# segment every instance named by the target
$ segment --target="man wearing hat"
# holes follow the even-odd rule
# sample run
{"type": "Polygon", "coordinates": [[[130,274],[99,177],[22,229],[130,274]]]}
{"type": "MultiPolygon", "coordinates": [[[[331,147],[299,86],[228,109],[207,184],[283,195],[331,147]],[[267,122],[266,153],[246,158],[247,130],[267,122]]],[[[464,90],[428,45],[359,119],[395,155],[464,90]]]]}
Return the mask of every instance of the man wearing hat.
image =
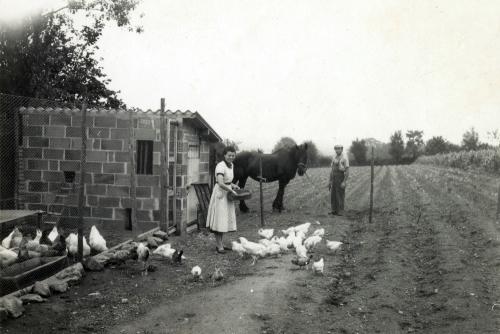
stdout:
{"type": "Polygon", "coordinates": [[[332,211],[329,213],[332,215],[343,215],[344,211],[344,205],[346,182],[348,178],[349,174],[349,161],[347,156],[343,152],[343,145],[334,145],[335,154],[332,161],[331,168],[329,183],[329,189],[331,193],[331,207],[332,211]]]}

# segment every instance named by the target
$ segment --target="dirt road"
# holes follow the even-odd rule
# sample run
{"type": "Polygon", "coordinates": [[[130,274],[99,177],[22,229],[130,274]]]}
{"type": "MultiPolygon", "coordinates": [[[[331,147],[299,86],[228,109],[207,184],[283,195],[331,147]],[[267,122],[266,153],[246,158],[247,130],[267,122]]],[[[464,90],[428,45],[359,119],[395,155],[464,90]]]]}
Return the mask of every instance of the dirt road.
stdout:
{"type": "MultiPolygon", "coordinates": [[[[328,216],[327,170],[317,169],[308,171],[312,179],[296,177],[287,189],[284,202],[288,210],[281,214],[271,214],[271,203],[276,191],[276,185],[265,185],[266,223],[277,230],[306,221],[319,220],[326,231],[326,239],[344,241],[345,245],[339,253],[331,254],[324,245],[315,250],[315,259],[325,258],[325,276],[315,276],[309,271],[295,270],[290,262],[291,255],[260,260],[256,266],[250,266],[251,260],[241,259],[233,252],[221,256],[214,252],[213,236],[200,233],[171,241],[175,246],[184,248],[188,258],[184,265],[177,267],[157,260],[158,271],[146,277],[138,277],[135,263],[87,275],[82,285],[74,287],[67,296],[53,297],[45,304],[28,306],[26,316],[0,326],[2,333],[182,333],[498,333],[500,329],[500,225],[495,219],[498,179],[492,176],[436,167],[412,165],[376,167],[375,177],[375,208],[373,225],[367,222],[369,168],[353,168],[347,191],[347,216],[333,218],[328,216]],[[206,279],[195,283],[190,280],[190,268],[196,264],[202,265],[206,279]],[[221,267],[225,275],[225,281],[213,285],[209,277],[215,265],[221,267]],[[87,295],[99,290],[103,295],[99,299],[87,295]]],[[[231,241],[241,235],[253,240],[258,239],[257,197],[248,202],[252,213],[238,216],[238,233],[228,236],[231,241]]]]}

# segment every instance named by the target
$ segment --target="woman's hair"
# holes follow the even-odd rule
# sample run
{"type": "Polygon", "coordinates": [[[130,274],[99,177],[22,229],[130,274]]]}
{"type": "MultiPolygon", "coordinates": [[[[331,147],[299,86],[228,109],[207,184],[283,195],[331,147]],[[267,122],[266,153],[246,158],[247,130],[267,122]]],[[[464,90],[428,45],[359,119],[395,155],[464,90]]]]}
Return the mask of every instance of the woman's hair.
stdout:
{"type": "Polygon", "coordinates": [[[234,147],[232,146],[227,146],[223,149],[223,153],[224,157],[228,152],[231,152],[236,153],[236,151],[234,147]]]}

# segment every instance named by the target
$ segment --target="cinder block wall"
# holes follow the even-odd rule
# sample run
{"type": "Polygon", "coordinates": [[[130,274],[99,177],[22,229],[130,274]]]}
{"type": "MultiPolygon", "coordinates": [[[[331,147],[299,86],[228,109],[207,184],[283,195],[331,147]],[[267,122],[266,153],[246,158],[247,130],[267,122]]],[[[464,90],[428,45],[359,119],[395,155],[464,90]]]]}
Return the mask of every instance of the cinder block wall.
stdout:
{"type": "MultiPolygon", "coordinates": [[[[153,175],[136,175],[136,188],[137,220],[140,225],[159,221],[161,133],[159,113],[134,113],[132,118],[133,136],[130,136],[129,113],[122,111],[114,111],[104,112],[91,109],[87,113],[87,140],[84,218],[93,224],[102,221],[123,224],[128,218],[126,209],[132,207],[131,191],[132,183],[130,158],[132,153],[129,147],[130,141],[145,140],[153,140],[153,175]]],[[[81,151],[81,110],[31,109],[23,110],[23,148],[22,155],[24,170],[20,171],[23,175],[24,202],[27,209],[59,212],[63,206],[67,208],[64,213],[64,223],[74,225],[77,219],[78,191],[81,151]],[[74,184],[65,183],[64,171],[75,172],[74,184]]],[[[176,175],[177,197],[177,221],[186,223],[187,192],[188,150],[190,143],[200,144],[200,182],[209,182],[209,171],[210,147],[207,139],[201,139],[196,129],[182,122],[182,116],[170,113],[168,117],[178,122],[179,126],[178,134],[176,175]]],[[[170,128],[169,185],[173,187],[174,153],[174,126],[170,128]]],[[[169,197],[169,216],[172,220],[173,197],[169,197]]]]}

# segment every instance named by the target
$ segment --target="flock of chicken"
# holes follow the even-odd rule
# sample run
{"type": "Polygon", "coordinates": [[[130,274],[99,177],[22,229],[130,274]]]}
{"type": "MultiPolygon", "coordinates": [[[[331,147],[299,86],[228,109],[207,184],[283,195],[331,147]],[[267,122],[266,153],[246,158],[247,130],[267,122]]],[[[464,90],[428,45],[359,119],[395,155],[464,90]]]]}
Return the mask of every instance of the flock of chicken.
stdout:
{"type": "MultiPolygon", "coordinates": [[[[28,235],[24,235],[16,226],[7,237],[3,239],[0,248],[0,268],[4,268],[13,264],[21,262],[33,258],[39,257],[62,256],[68,253],[74,257],[78,251],[78,235],[74,233],[70,233],[67,237],[62,236],[56,227],[43,232],[38,228],[34,237],[28,235]]],[[[87,256],[91,254],[91,249],[100,252],[107,250],[106,241],[99,232],[95,226],[92,226],[89,236],[89,243],[87,243],[87,239],[83,236],[83,255],[87,256]]]]}
{"type": "MultiPolygon", "coordinates": [[[[311,223],[307,222],[281,231],[282,236],[274,235],[274,229],[258,229],[258,235],[263,238],[254,243],[241,236],[238,241],[232,241],[232,250],[242,257],[248,255],[253,259],[252,266],[256,263],[257,259],[272,256],[278,256],[291,250],[295,250],[296,255],[291,262],[301,268],[307,268],[311,264],[313,272],[323,274],[324,268],[324,259],[320,257],[319,261],[313,261],[313,255],[307,254],[322,242],[325,232],[324,228],[319,228],[310,233],[311,223]]],[[[37,230],[34,238],[22,234],[20,230],[16,227],[7,237],[3,239],[0,248],[0,268],[4,268],[12,264],[24,261],[31,258],[50,256],[60,256],[68,253],[74,257],[78,251],[78,235],[72,232],[66,237],[62,236],[55,226],[50,232],[37,230]]],[[[153,255],[169,259],[174,263],[181,263],[184,258],[183,251],[172,248],[170,243],[163,244],[151,251],[146,242],[135,242],[133,252],[134,258],[142,263],[142,275],[147,275],[150,268],[149,262],[153,255]]],[[[89,236],[89,244],[83,236],[83,256],[91,255],[91,250],[102,252],[107,250],[106,241],[94,225],[92,226],[89,236]]],[[[333,251],[337,251],[343,242],[325,240],[326,247],[333,251]]],[[[199,265],[192,268],[191,273],[194,279],[200,279],[202,270],[199,265]]],[[[217,268],[211,277],[215,280],[223,279],[223,273],[217,268]]]]}
{"type": "MultiPolygon", "coordinates": [[[[255,242],[250,241],[243,237],[239,237],[239,242],[235,241],[232,242],[232,250],[236,252],[242,257],[246,254],[253,258],[252,266],[254,265],[258,258],[262,258],[270,256],[278,256],[282,253],[288,252],[291,248],[295,249],[296,255],[292,260],[293,264],[307,269],[314,255],[309,254],[323,239],[325,232],[324,228],[315,229],[309,236],[308,233],[312,224],[308,222],[281,231],[283,235],[279,237],[274,234],[274,229],[259,229],[258,234],[263,238],[255,242]]],[[[324,266],[324,259],[322,258],[317,261],[313,261],[312,266],[313,272],[323,274],[324,266]]],[[[326,247],[335,252],[342,244],[342,242],[326,240],[326,247]]],[[[316,225],[321,225],[317,221],[316,225]]]]}

